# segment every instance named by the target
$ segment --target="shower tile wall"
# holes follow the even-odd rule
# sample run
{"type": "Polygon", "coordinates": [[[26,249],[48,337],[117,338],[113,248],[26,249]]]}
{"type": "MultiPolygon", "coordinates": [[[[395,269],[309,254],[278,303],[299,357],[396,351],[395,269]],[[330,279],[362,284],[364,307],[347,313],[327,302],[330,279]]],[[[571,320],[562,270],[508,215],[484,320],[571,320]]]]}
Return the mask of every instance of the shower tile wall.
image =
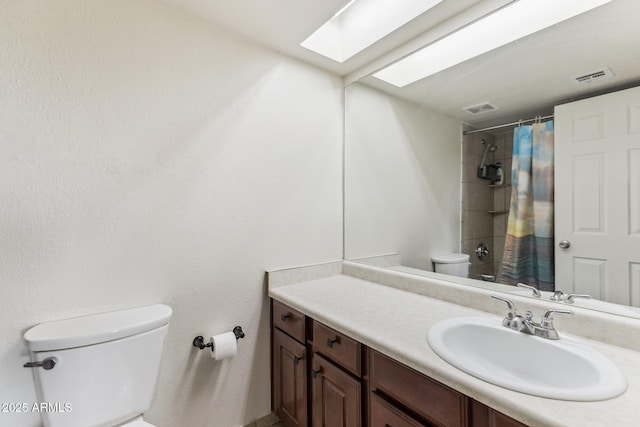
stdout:
{"type": "Polygon", "coordinates": [[[508,209],[510,198],[510,187],[489,187],[490,181],[477,178],[476,171],[481,161],[485,146],[481,142],[482,138],[488,143],[497,145],[495,151],[488,153],[485,163],[501,162],[505,177],[505,184],[510,184],[510,177],[512,150],[512,133],[496,135],[485,133],[465,135],[463,142],[462,210],[462,238],[461,245],[463,253],[471,254],[470,278],[480,279],[480,274],[497,275],[504,248],[508,213],[492,213],[488,211],[502,211],[508,209]],[[490,256],[482,260],[478,259],[474,252],[481,242],[485,244],[490,251],[490,256]]]}
{"type": "MultiPolygon", "coordinates": [[[[496,161],[501,162],[505,177],[504,182],[507,186],[511,184],[511,174],[513,143],[513,131],[511,131],[495,136],[496,152],[496,161]]],[[[497,275],[503,257],[507,225],[508,213],[502,214],[494,214],[493,223],[493,245],[495,257],[493,257],[494,265],[494,274],[497,275]]],[[[509,211],[511,193],[511,186],[493,188],[493,206],[496,211],[504,210],[509,211]]]]}

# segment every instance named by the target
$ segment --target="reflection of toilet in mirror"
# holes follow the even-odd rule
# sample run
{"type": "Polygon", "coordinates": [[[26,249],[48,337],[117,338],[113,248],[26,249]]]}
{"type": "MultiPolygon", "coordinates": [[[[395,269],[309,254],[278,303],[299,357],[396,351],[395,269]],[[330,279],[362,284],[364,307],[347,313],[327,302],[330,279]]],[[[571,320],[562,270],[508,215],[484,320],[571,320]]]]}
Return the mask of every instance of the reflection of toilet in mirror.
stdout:
{"type": "Polygon", "coordinates": [[[469,277],[469,255],[460,253],[450,253],[431,257],[431,259],[434,265],[434,271],[437,273],[446,274],[461,277],[469,277]]]}

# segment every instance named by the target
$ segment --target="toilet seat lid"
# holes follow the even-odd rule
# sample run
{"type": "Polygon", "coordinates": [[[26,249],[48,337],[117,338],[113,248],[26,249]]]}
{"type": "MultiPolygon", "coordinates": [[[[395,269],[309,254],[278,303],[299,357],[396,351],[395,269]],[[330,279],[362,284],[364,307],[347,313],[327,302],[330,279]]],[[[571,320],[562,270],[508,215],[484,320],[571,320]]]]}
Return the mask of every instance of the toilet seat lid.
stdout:
{"type": "Polygon", "coordinates": [[[112,341],[150,331],[168,324],[173,311],[169,306],[162,304],[156,304],[148,306],[100,313],[78,317],[46,322],[42,323],[31,328],[23,334],[31,351],[48,351],[73,348],[112,341]]]}

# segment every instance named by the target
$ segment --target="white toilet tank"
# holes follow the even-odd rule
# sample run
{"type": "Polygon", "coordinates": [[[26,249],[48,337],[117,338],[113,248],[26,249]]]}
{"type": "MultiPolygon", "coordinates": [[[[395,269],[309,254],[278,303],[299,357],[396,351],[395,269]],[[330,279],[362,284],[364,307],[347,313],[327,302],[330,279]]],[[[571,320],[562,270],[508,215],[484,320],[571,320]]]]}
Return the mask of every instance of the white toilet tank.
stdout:
{"type": "Polygon", "coordinates": [[[39,401],[50,406],[49,410],[41,411],[42,420],[45,427],[78,427],[111,426],[135,419],[150,407],[156,388],[164,342],[172,309],[165,305],[154,305],[43,323],[28,330],[24,335],[31,352],[32,362],[41,362],[48,358],[53,358],[55,365],[50,369],[33,367],[39,401]]]}
{"type": "Polygon", "coordinates": [[[469,255],[460,253],[450,253],[432,257],[431,259],[435,266],[435,272],[445,274],[461,277],[469,277],[469,255]]]}

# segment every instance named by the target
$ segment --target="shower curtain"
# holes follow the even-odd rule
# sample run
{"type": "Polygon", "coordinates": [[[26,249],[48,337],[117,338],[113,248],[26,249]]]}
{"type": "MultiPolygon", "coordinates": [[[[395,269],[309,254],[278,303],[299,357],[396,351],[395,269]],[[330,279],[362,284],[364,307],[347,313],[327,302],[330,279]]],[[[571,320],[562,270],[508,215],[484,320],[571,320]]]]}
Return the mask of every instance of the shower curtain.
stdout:
{"type": "Polygon", "coordinates": [[[499,275],[499,282],[514,285],[521,282],[545,291],[554,291],[555,285],[554,269],[553,220],[553,145],[554,135],[553,120],[543,123],[536,123],[530,126],[518,126],[514,132],[512,173],[512,190],[504,254],[499,275]]]}

